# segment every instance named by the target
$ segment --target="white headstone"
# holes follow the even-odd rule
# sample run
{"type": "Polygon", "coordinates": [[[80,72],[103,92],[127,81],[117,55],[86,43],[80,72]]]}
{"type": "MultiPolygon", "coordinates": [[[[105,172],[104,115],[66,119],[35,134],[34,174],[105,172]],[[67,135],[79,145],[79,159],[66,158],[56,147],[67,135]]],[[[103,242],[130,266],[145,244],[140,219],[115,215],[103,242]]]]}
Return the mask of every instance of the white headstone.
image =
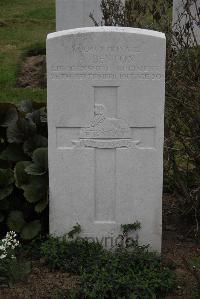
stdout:
{"type": "MultiPolygon", "coordinates": [[[[177,0],[173,0],[173,30],[179,32],[181,28],[182,33],[185,25],[188,21],[190,19],[192,20],[193,27],[193,31],[198,44],[200,44],[200,24],[197,25],[197,20],[199,20],[200,16],[198,18],[197,14],[199,14],[200,8],[200,0],[177,0]],[[189,16],[187,12],[185,11],[184,6],[187,3],[189,3],[189,1],[194,4],[190,5],[190,12],[191,14],[189,18],[189,16]],[[196,22],[195,20],[196,18],[196,22]]],[[[191,34],[192,40],[188,43],[191,44],[192,44],[194,39],[193,38],[191,34]]],[[[183,37],[185,36],[183,33],[183,37]]]]}
{"type": "Polygon", "coordinates": [[[154,31],[130,28],[110,27],[94,27],[70,30],[49,34],[47,40],[48,90],[49,165],[50,193],[50,234],[61,235],[67,233],[78,222],[82,228],[82,236],[97,239],[107,246],[109,237],[113,243],[120,233],[120,225],[139,221],[142,226],[139,236],[139,243],[148,243],[155,249],[160,250],[161,246],[163,154],[163,139],[165,76],[165,35],[154,31]]]}
{"type": "Polygon", "coordinates": [[[93,16],[96,22],[97,21],[101,25],[102,15],[100,6],[101,0],[56,0],[56,29],[57,31],[61,30],[77,28],[83,27],[94,26],[94,23],[90,17],[91,12],[93,16]]]}

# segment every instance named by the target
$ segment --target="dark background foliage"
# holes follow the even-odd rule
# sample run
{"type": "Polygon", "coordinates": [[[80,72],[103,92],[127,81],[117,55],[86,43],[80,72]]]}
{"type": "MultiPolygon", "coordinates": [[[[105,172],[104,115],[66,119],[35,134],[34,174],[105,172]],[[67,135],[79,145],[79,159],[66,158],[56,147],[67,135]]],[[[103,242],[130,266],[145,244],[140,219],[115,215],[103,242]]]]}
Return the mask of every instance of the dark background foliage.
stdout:
{"type": "Polygon", "coordinates": [[[143,0],[129,0],[125,1],[119,0],[102,0],[101,5],[103,16],[102,23],[96,25],[137,27],[161,31],[166,34],[167,42],[166,81],[166,99],[165,122],[165,140],[164,163],[164,192],[175,193],[178,200],[178,206],[180,217],[187,222],[189,231],[193,231],[195,236],[199,238],[200,228],[200,156],[199,152],[200,146],[200,49],[199,42],[195,33],[194,27],[198,26],[200,31],[200,6],[196,0],[182,0],[183,10],[178,13],[177,22],[172,26],[171,14],[173,1],[169,0],[160,1],[156,0],[145,1],[143,0]],[[195,9],[191,9],[192,5],[195,9]]]}
{"type": "Polygon", "coordinates": [[[48,213],[47,209],[48,203],[48,176],[47,141],[47,125],[46,108],[43,104],[33,103],[30,101],[26,101],[18,108],[12,104],[0,104],[0,179],[0,231],[2,235],[8,230],[13,230],[20,234],[23,239],[28,240],[32,239],[41,231],[47,231],[48,225],[48,213]]]}

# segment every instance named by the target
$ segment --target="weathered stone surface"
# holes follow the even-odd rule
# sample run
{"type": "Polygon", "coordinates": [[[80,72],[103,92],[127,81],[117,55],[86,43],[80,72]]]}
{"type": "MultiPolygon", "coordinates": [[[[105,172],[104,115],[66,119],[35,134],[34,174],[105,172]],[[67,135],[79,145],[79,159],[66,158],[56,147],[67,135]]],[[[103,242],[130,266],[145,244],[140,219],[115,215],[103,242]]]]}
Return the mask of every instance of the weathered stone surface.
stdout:
{"type": "Polygon", "coordinates": [[[94,26],[94,22],[93,21],[90,17],[90,13],[92,13],[95,20],[99,24],[101,24],[102,16],[101,10],[100,7],[101,0],[56,0],[56,29],[57,31],[75,28],[94,26]]]}
{"type": "MultiPolygon", "coordinates": [[[[191,37],[189,40],[189,45],[195,45],[196,43],[200,44],[200,24],[197,24],[197,21],[199,21],[199,17],[197,15],[199,14],[200,6],[200,0],[192,0],[191,3],[194,1],[194,3],[188,7],[190,7],[190,15],[184,10],[184,6],[185,4],[190,2],[191,1],[185,0],[173,0],[173,30],[179,32],[184,32],[184,27],[186,23],[190,20],[191,20],[192,24],[189,26],[193,28],[190,32],[191,33],[191,37]]],[[[187,39],[187,38],[185,34],[183,34],[183,39],[185,36],[185,43],[187,39]]]]}
{"type": "Polygon", "coordinates": [[[161,250],[161,236],[163,152],[163,132],[165,77],[165,36],[161,33],[142,29],[111,27],[94,27],[70,30],[49,34],[47,40],[48,94],[49,157],[50,191],[50,233],[60,235],[70,231],[75,224],[79,223],[82,228],[82,236],[97,239],[106,246],[111,246],[111,240],[114,244],[120,232],[120,225],[137,221],[141,222],[142,228],[138,235],[140,244],[150,243],[153,249],[161,250]]]}

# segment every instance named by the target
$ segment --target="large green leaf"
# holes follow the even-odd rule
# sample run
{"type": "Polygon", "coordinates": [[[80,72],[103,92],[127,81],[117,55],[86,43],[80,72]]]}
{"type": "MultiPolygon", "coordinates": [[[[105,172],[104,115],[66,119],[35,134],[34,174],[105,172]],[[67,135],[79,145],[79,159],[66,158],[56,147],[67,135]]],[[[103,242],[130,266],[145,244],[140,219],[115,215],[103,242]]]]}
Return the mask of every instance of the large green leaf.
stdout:
{"type": "Polygon", "coordinates": [[[34,136],[36,132],[36,127],[34,123],[30,120],[22,118],[20,118],[14,123],[10,125],[7,129],[7,138],[9,143],[16,143],[18,144],[23,142],[32,136],[34,136]]]}
{"type": "Polygon", "coordinates": [[[21,237],[26,240],[30,240],[34,238],[38,235],[41,230],[41,225],[39,220],[36,220],[26,224],[23,228],[21,232],[21,237]]]}
{"type": "Polygon", "coordinates": [[[12,193],[13,189],[13,185],[12,184],[5,187],[0,189],[0,201],[4,199],[10,195],[12,193]]]}
{"type": "Polygon", "coordinates": [[[46,104],[39,102],[35,102],[31,100],[26,100],[22,102],[19,108],[19,110],[24,112],[26,113],[30,113],[34,111],[34,110],[38,110],[45,107],[46,105],[46,104]]]}
{"type": "Polygon", "coordinates": [[[47,148],[38,148],[40,149],[36,149],[33,154],[33,163],[32,163],[26,167],[25,171],[29,174],[34,175],[41,175],[45,174],[48,170],[48,152],[47,148]]]}
{"type": "Polygon", "coordinates": [[[0,209],[1,211],[5,211],[9,209],[10,205],[9,198],[4,198],[6,199],[1,200],[0,205],[0,209]]]}
{"type": "Polygon", "coordinates": [[[14,170],[15,183],[18,188],[22,188],[22,186],[28,184],[30,181],[30,176],[25,172],[25,168],[32,162],[26,161],[21,161],[17,163],[14,170]]]}
{"type": "Polygon", "coordinates": [[[48,146],[48,142],[47,138],[41,135],[36,135],[34,136],[32,137],[34,138],[30,138],[24,142],[23,148],[25,153],[29,154],[27,155],[32,155],[33,151],[39,148],[47,147],[48,146]]]}
{"type": "Polygon", "coordinates": [[[4,215],[0,210],[0,223],[4,221],[5,217],[4,215]]]}
{"type": "Polygon", "coordinates": [[[32,176],[30,184],[24,185],[22,187],[24,191],[24,195],[27,201],[31,203],[34,203],[45,199],[47,195],[46,196],[47,190],[47,178],[43,176],[38,176],[40,177],[33,177],[32,176]]]}
{"type": "Polygon", "coordinates": [[[39,193],[40,191],[34,183],[33,183],[23,186],[24,194],[24,196],[28,202],[33,203],[37,202],[42,199],[41,193],[39,193]]]}
{"type": "Polygon", "coordinates": [[[39,130],[41,129],[41,125],[44,121],[46,124],[47,120],[47,117],[46,106],[44,106],[44,103],[42,103],[32,102],[31,100],[27,100],[22,103],[19,109],[24,113],[26,119],[27,119],[34,123],[38,126],[39,130]]]}
{"type": "Polygon", "coordinates": [[[35,209],[35,210],[37,213],[41,213],[45,210],[48,205],[48,200],[46,199],[44,200],[43,200],[36,204],[35,209]]]}
{"type": "Polygon", "coordinates": [[[16,108],[13,104],[7,103],[0,103],[0,126],[6,127],[13,123],[14,122],[16,122],[18,118],[18,113],[16,108]]]}
{"type": "Polygon", "coordinates": [[[27,119],[34,123],[38,126],[40,126],[40,111],[38,110],[34,111],[32,113],[28,113],[26,116],[26,120],[27,119]]]}
{"type": "Polygon", "coordinates": [[[11,184],[14,182],[14,178],[13,171],[10,169],[0,169],[0,188],[2,188],[11,184]]]}
{"type": "Polygon", "coordinates": [[[25,224],[26,223],[24,219],[23,213],[21,211],[15,210],[13,212],[12,210],[8,216],[7,220],[7,224],[10,230],[12,230],[16,232],[20,232],[22,228],[25,224]]]}
{"type": "Polygon", "coordinates": [[[5,150],[0,154],[0,159],[5,160],[17,162],[18,161],[23,161],[28,159],[28,157],[24,152],[21,145],[12,143],[14,144],[9,144],[5,150]]]}

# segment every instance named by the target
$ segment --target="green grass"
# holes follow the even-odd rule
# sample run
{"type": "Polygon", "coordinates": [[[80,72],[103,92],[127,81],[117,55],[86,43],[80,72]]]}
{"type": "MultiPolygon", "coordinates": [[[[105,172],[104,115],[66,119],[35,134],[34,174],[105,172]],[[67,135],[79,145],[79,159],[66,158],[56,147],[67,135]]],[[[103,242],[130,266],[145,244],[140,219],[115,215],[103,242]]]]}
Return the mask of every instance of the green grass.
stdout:
{"type": "Polygon", "coordinates": [[[16,87],[16,75],[20,59],[25,50],[30,48],[35,45],[40,44],[44,44],[48,33],[55,31],[55,0],[0,0],[0,102],[9,102],[18,103],[26,99],[30,99],[38,101],[46,101],[46,90],[29,88],[25,89],[16,87]]]}
{"type": "Polygon", "coordinates": [[[46,90],[27,88],[29,89],[17,88],[16,83],[18,69],[23,56],[29,49],[37,49],[37,45],[44,45],[48,33],[55,31],[55,0],[0,0],[0,102],[9,102],[18,103],[23,100],[30,99],[38,101],[46,101],[46,90]]]}

